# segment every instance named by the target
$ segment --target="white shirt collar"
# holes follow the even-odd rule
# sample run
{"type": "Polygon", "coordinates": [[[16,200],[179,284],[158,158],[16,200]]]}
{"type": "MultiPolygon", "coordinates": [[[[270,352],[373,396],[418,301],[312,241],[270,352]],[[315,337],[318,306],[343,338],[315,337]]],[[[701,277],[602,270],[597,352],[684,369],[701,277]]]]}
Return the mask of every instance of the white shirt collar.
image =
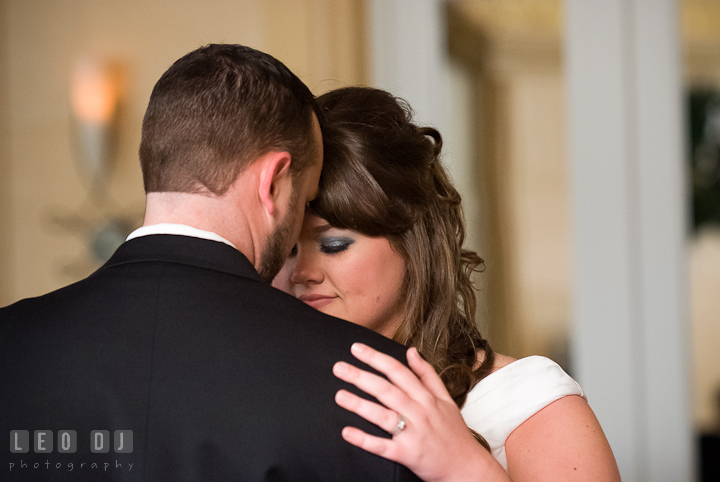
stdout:
{"type": "Polygon", "coordinates": [[[191,226],[181,224],[161,223],[160,224],[150,225],[141,227],[132,232],[126,239],[126,242],[134,238],[150,235],[162,234],[179,235],[205,239],[221,242],[237,249],[231,242],[219,235],[213,232],[198,229],[191,226]]]}

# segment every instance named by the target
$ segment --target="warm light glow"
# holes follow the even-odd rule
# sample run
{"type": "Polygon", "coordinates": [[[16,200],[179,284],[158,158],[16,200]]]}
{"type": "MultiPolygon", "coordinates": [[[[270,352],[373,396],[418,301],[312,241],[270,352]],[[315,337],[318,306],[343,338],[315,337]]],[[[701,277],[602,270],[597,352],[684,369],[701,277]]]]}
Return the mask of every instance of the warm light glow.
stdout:
{"type": "Polygon", "coordinates": [[[86,59],[77,62],[73,73],[72,90],[72,104],[75,115],[81,123],[93,123],[108,124],[114,114],[118,93],[117,82],[111,68],[103,63],[86,59]]]}

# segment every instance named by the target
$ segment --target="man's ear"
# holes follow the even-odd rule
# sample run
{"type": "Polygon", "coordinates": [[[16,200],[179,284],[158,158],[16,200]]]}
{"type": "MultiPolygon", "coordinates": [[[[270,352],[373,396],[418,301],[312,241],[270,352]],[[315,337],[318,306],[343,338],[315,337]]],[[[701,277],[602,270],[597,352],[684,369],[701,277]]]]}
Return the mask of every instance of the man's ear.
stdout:
{"type": "Polygon", "coordinates": [[[292,178],[290,170],[291,158],[290,154],[285,151],[280,152],[270,152],[263,156],[259,181],[259,196],[262,203],[270,215],[274,215],[279,205],[281,206],[289,200],[292,194],[292,178]]]}

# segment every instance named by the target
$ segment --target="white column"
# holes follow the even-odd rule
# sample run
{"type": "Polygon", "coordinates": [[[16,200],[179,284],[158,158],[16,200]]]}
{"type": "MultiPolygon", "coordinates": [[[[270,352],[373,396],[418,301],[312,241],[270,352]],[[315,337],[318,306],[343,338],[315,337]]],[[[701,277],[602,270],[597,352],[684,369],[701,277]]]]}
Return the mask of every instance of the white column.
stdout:
{"type": "Polygon", "coordinates": [[[571,182],[575,251],[575,286],[573,359],[578,378],[609,439],[619,465],[623,481],[689,481],[693,479],[692,436],[689,402],[686,290],[684,246],[687,201],[685,191],[677,3],[673,0],[609,0],[601,2],[566,0],[566,61],[570,101],[571,182]]]}
{"type": "Polygon", "coordinates": [[[375,86],[389,91],[407,100],[415,111],[417,119],[422,123],[439,127],[446,122],[447,114],[444,107],[447,103],[448,92],[448,82],[445,25],[443,11],[443,2],[439,0],[370,0],[369,5],[371,68],[371,83],[375,86]]]}

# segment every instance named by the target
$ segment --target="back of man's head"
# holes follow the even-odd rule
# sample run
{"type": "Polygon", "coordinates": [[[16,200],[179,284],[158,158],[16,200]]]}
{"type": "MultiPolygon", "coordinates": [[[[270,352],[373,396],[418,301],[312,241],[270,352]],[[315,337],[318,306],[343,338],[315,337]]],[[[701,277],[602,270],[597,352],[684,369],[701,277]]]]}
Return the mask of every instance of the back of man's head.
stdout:
{"type": "Polygon", "coordinates": [[[162,76],[154,87],[143,122],[141,143],[139,152],[146,192],[184,192],[188,193],[211,192],[217,195],[224,194],[240,173],[252,160],[269,151],[288,151],[292,157],[291,169],[293,173],[302,172],[313,158],[314,144],[312,113],[319,114],[313,94],[285,65],[271,56],[245,46],[244,45],[207,45],[189,53],[174,63],[162,76]]]}

